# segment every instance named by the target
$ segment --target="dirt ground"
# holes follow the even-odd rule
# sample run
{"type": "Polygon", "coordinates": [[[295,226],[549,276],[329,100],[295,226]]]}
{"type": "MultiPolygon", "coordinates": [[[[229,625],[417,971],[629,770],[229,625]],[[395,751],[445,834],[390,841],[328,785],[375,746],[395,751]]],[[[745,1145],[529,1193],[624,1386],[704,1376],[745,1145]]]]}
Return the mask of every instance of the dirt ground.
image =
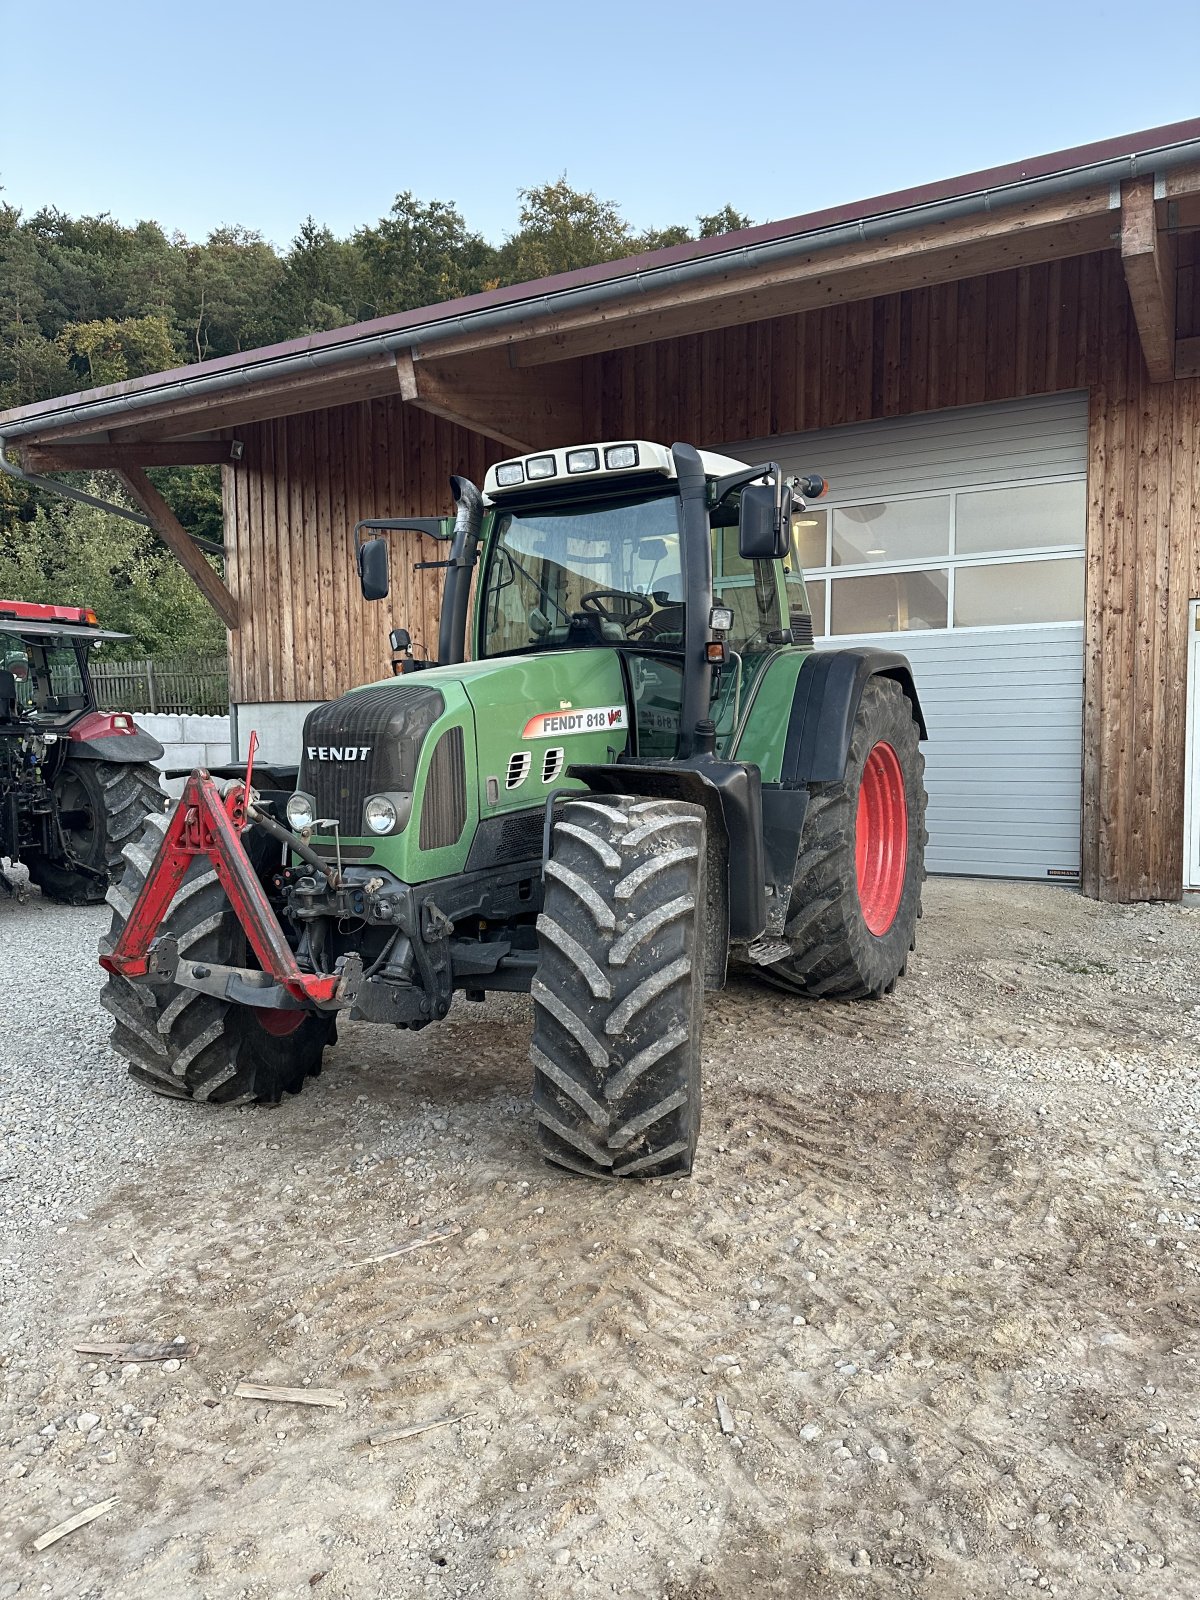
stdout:
{"type": "MultiPolygon", "coordinates": [[[[777,1596],[1200,1596],[1200,1340],[1197,1295],[1200,1260],[1200,909],[1100,907],[1058,888],[938,881],[928,884],[920,947],[896,996],[877,1004],[804,1004],[744,981],[711,1000],[706,1027],[705,1125],[693,1180],[613,1187],[541,1166],[528,1105],[527,1002],[459,1004],[445,1024],[414,1035],[350,1025],[306,1094],[274,1110],[216,1111],[141,1098],[102,1049],[98,1100],[130,1107],[130,1132],[85,1163],[49,1145],[70,1203],[7,1249],[15,1289],[2,1315],[0,1596],[160,1597],[642,1596],[681,1600],[777,1596]],[[73,1353],[80,1341],[179,1338],[199,1346],[181,1365],[122,1366],[73,1353]],[[240,1380],[339,1390],[344,1410],[235,1398],[240,1380]],[[31,1541],[53,1523],[114,1495],[108,1514],[38,1554],[31,1541]],[[371,1446],[384,1431],[449,1418],[447,1427],[371,1446]]],[[[91,955],[103,912],[0,905],[0,938],[52,919],[78,926],[82,1031],[105,1032],[91,955]]],[[[18,1047],[3,1073],[10,1086],[31,1069],[18,1047]]],[[[26,1150],[0,1157],[18,1175],[26,1150]]]]}

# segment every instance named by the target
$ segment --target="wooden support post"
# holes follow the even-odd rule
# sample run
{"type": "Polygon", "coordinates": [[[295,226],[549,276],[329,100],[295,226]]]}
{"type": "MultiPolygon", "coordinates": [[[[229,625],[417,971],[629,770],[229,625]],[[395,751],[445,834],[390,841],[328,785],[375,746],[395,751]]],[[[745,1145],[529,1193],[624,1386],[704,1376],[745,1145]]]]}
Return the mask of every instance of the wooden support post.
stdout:
{"type": "Polygon", "coordinates": [[[1174,242],[1170,235],[1158,233],[1153,178],[1134,180],[1122,185],[1121,254],[1125,277],[1144,357],[1151,380],[1156,383],[1169,382],[1175,377],[1175,288],[1176,280],[1174,242]]]}
{"type": "Polygon", "coordinates": [[[235,631],[239,625],[239,612],[237,602],[217,573],[176,518],[166,501],[140,468],[128,467],[118,471],[117,475],[136,503],[149,519],[155,531],[180,562],[227,627],[235,631]]]}
{"type": "Polygon", "coordinates": [[[513,369],[504,350],[442,360],[433,353],[427,358],[401,350],[395,359],[402,398],[412,405],[523,452],[542,447],[576,442],[582,435],[582,373],[577,360],[543,367],[536,371],[513,369]]]}

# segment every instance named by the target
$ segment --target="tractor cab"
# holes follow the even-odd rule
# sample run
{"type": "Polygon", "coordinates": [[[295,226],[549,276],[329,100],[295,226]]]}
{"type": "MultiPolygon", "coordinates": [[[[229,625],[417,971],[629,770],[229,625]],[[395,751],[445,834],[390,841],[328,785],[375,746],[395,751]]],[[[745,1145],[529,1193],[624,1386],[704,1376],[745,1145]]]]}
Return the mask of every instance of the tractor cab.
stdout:
{"type": "MultiPolygon", "coordinates": [[[[679,739],[688,629],[681,499],[667,451],[641,442],[550,453],[521,462],[503,462],[489,472],[484,493],[490,504],[473,644],[476,659],[579,648],[607,648],[620,653],[632,711],[632,741],[641,756],[673,756],[679,739]]],[[[705,617],[713,646],[709,709],[718,754],[728,754],[743,710],[769,657],[790,644],[812,645],[812,623],[792,527],[804,504],[789,494],[785,552],[781,560],[745,555],[739,541],[744,484],[721,491],[722,482],[745,472],[742,463],[708,452],[699,453],[708,491],[710,604],[705,617]]]]}

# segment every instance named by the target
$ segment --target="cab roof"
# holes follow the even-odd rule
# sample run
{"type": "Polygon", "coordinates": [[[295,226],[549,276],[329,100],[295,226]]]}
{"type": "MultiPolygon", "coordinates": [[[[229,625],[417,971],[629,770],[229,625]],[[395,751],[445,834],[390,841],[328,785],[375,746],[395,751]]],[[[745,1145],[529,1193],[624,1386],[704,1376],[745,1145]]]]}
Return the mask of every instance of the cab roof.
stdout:
{"type": "MultiPolygon", "coordinates": [[[[483,488],[485,502],[494,503],[507,497],[558,488],[565,482],[580,490],[592,481],[610,487],[616,480],[675,479],[677,474],[670,448],[650,441],[625,439],[596,442],[534,452],[501,460],[488,469],[483,488]]],[[[700,450],[699,455],[705,475],[720,476],[741,470],[748,464],[711,451],[700,450]]]]}

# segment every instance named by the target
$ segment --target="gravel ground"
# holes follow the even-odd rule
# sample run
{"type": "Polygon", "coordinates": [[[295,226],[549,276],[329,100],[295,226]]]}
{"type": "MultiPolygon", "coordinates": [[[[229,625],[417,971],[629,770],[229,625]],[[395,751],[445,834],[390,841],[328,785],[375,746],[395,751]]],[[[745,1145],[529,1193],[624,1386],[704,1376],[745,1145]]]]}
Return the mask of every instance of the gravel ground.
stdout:
{"type": "Polygon", "coordinates": [[[538,1163],[528,1105],[526,1001],[457,1006],[446,1023],[413,1036],[352,1025],[304,1095],[279,1108],[216,1112],[143,1096],[108,1051],[94,950],[105,912],[0,900],[4,1036],[0,1098],[0,1485],[0,1596],[182,1597],[638,1595],[690,1600],[759,1596],[1199,1595],[1200,1337],[1199,909],[1103,907],[1043,886],[940,881],[928,885],[920,950],[895,997],[876,1005],[805,1005],[743,982],[711,1001],[706,1029],[706,1117],[693,1180],[615,1188],[554,1173],[538,1163]],[[74,1354],[76,1342],[195,1340],[196,1354],[135,1367],[74,1354]],[[332,1409],[235,1398],[239,1380],[338,1390],[345,1406],[332,1409]],[[39,1553],[32,1540],[52,1524],[116,1495],[104,1517],[39,1553]],[[383,1432],[448,1418],[447,1427],[372,1446],[383,1432]]]}

